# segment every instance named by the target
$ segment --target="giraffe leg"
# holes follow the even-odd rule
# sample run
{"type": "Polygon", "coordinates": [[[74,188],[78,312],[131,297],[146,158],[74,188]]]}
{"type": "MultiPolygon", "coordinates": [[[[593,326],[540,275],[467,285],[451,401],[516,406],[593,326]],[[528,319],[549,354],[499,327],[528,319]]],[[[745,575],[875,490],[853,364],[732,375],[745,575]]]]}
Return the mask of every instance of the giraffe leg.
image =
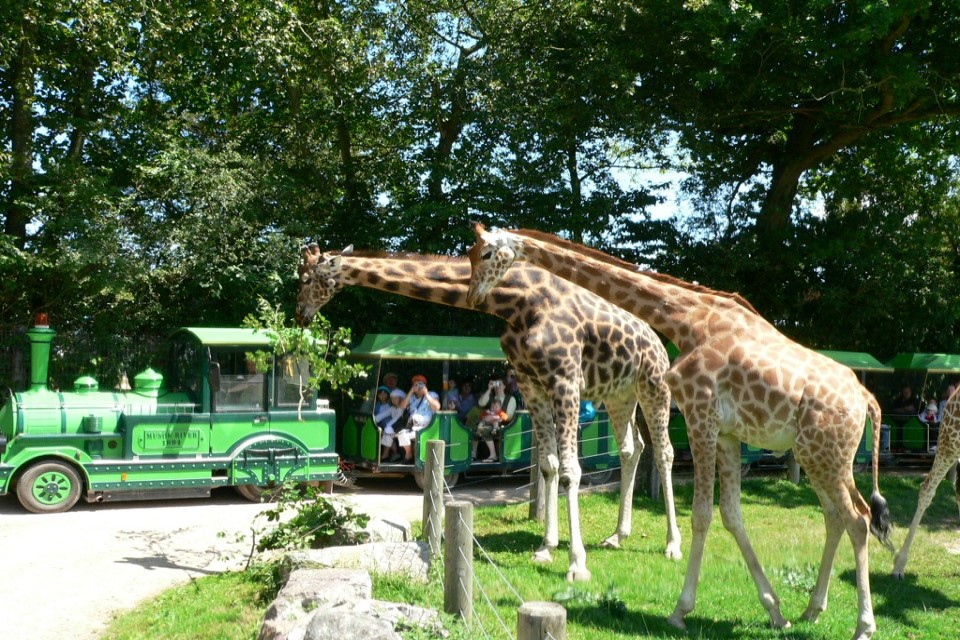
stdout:
{"type": "Polygon", "coordinates": [[[810,598],[808,606],[801,617],[805,621],[816,623],[821,613],[827,609],[829,585],[837,550],[844,531],[844,525],[842,517],[833,503],[819,487],[814,486],[820,500],[824,513],[826,537],[816,584],[810,598]]]}
{"type": "MultiPolygon", "coordinates": [[[[813,486],[822,499],[835,507],[837,519],[841,522],[853,545],[856,565],[856,581],[858,597],[858,623],[853,640],[868,640],[876,630],[869,584],[868,545],[870,508],[857,490],[852,473],[852,464],[843,465],[843,460],[852,461],[853,453],[840,452],[833,463],[810,465],[812,455],[798,444],[795,448],[798,460],[807,472],[813,486]]],[[[816,587],[805,615],[811,620],[815,617],[815,609],[826,606],[826,591],[835,551],[830,549],[831,540],[830,521],[831,516],[827,516],[828,528],[823,557],[824,563],[830,562],[830,567],[821,566],[816,587]]]]}
{"type": "Polygon", "coordinates": [[[674,451],[670,441],[668,428],[669,418],[670,393],[666,383],[662,381],[648,381],[649,388],[640,393],[641,408],[648,424],[655,461],[660,477],[667,521],[667,533],[665,557],[678,560],[682,558],[681,537],[677,522],[672,481],[672,467],[674,459],[674,451]]]}
{"type": "Polygon", "coordinates": [[[558,547],[558,476],[559,460],[557,454],[557,445],[551,403],[545,398],[531,395],[527,395],[527,402],[537,439],[538,461],[546,492],[545,501],[545,534],[541,545],[533,554],[532,561],[536,563],[549,564],[552,560],[552,551],[558,547]]]}
{"type": "Polygon", "coordinates": [[[959,452],[950,442],[942,442],[947,439],[942,437],[931,469],[924,479],[919,493],[917,509],[911,523],[909,531],[905,540],[895,559],[893,576],[900,579],[904,578],[905,568],[908,560],[910,548],[923,516],[935,496],[937,488],[957,459],[959,452]]]}
{"type": "Polygon", "coordinates": [[[621,541],[630,535],[632,527],[632,514],[636,469],[643,450],[643,442],[638,436],[635,441],[634,418],[636,406],[636,401],[605,400],[604,403],[613,426],[618,447],[621,465],[620,478],[620,507],[617,527],[615,532],[601,543],[601,547],[619,548],[621,541]]]}
{"type": "Polygon", "coordinates": [[[750,542],[743,524],[740,499],[741,495],[740,441],[730,436],[719,436],[717,443],[717,465],[720,488],[720,511],[724,526],[734,537],[756,585],[760,601],[768,613],[772,628],[787,628],[791,625],[782,615],[779,600],[766,576],[750,542]]]}
{"type": "Polygon", "coordinates": [[[714,485],[716,469],[716,439],[693,415],[687,415],[687,426],[694,463],[694,492],[692,510],[692,530],[691,549],[683,587],[674,611],[668,618],[668,622],[681,630],[685,630],[683,618],[695,608],[696,594],[707,534],[711,523],[713,512],[714,485]]]}
{"type": "Polygon", "coordinates": [[[577,435],[579,408],[579,388],[571,383],[557,382],[554,386],[554,415],[557,426],[557,443],[559,455],[559,483],[564,488],[567,497],[570,538],[570,563],[566,577],[567,581],[590,581],[591,575],[586,565],[586,555],[581,533],[578,495],[581,476],[581,470],[578,457],[577,435]]]}

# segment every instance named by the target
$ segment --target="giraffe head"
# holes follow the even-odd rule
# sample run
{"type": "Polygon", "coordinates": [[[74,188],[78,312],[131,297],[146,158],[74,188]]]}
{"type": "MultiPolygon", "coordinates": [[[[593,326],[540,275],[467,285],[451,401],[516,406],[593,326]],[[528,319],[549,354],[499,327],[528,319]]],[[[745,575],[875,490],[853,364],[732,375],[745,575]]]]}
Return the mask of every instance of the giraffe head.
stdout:
{"type": "Polygon", "coordinates": [[[300,327],[309,325],[317,311],[328,302],[343,286],[341,279],[342,269],[342,256],[350,254],[353,249],[352,244],[339,253],[325,253],[320,251],[316,242],[301,248],[302,260],[298,268],[298,273],[300,285],[297,299],[296,318],[300,327]]]}
{"type": "Polygon", "coordinates": [[[474,223],[474,230],[477,240],[468,252],[471,268],[471,277],[466,300],[473,306],[480,304],[494,287],[498,285],[506,273],[516,260],[521,259],[523,254],[523,246],[521,237],[507,231],[486,231],[482,224],[474,223]]]}

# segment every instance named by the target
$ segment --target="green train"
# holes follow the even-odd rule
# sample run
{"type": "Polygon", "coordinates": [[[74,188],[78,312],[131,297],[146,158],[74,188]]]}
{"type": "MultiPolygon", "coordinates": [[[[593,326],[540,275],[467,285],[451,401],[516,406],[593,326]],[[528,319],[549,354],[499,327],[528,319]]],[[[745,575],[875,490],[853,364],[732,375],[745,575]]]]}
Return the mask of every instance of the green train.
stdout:
{"type": "Polygon", "coordinates": [[[245,353],[273,350],[266,335],[248,329],[182,328],[169,337],[161,372],[150,368],[136,375],[130,390],[101,391],[96,380],[85,376],[77,379],[71,391],[49,389],[47,379],[50,346],[55,334],[42,313],[27,334],[31,342],[30,388],[12,394],[0,410],[0,496],[12,492],[29,512],[52,513],[69,510],[82,498],[89,502],[142,499],[209,496],[213,487],[232,486],[247,499],[259,501],[263,487],[289,480],[299,482],[333,481],[338,475],[335,412],[313,395],[302,399],[300,381],[306,364],[290,357],[275,357],[266,374],[252,369],[245,353]]]}

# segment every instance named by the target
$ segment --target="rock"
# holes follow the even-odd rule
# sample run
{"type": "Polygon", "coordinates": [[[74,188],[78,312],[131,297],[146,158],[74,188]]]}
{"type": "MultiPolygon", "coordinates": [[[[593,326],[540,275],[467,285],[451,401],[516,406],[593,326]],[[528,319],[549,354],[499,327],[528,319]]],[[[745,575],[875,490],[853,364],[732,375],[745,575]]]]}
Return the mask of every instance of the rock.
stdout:
{"type": "Polygon", "coordinates": [[[358,569],[310,569],[296,568],[290,573],[287,582],[267,611],[259,636],[260,640],[326,640],[333,638],[340,640],[401,640],[396,630],[421,627],[437,638],[448,635],[437,612],[406,604],[371,600],[372,583],[368,572],[358,569]]]}
{"type": "Polygon", "coordinates": [[[429,546],[424,541],[399,543],[389,542],[370,543],[361,545],[298,551],[288,553],[285,562],[285,571],[292,571],[303,568],[330,568],[335,567],[364,569],[389,574],[400,574],[423,583],[427,582],[429,566],[429,546]]]}
{"type": "Polygon", "coordinates": [[[294,570],[290,573],[286,583],[268,608],[261,629],[260,640],[303,639],[303,634],[292,634],[293,630],[306,618],[319,608],[327,608],[350,600],[369,599],[372,594],[372,582],[368,572],[356,569],[329,569],[321,571],[294,570]]]}
{"type": "Polygon", "coordinates": [[[367,543],[384,542],[406,542],[412,540],[412,529],[409,522],[399,517],[393,517],[389,518],[377,518],[371,519],[364,530],[367,543]]]}

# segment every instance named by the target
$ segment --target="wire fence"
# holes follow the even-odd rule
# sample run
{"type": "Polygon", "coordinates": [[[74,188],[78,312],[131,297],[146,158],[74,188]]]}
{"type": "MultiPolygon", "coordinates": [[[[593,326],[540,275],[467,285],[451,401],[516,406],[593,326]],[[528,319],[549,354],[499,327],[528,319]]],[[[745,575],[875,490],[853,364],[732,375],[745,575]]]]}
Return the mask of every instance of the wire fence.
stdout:
{"type": "MultiPolygon", "coordinates": [[[[457,505],[461,505],[446,480],[443,443],[433,441],[428,448],[427,479],[424,494],[424,533],[432,548],[434,544],[430,541],[440,513],[446,513],[444,548],[442,553],[432,549],[433,560],[441,563],[441,572],[445,577],[445,607],[449,613],[458,613],[479,637],[524,640],[542,639],[565,640],[565,633],[554,635],[555,625],[537,626],[533,636],[526,632],[534,626],[523,624],[523,609],[528,603],[473,532],[472,504],[468,523],[464,518],[465,511],[457,505]],[[517,633],[501,614],[503,605],[498,606],[493,600],[504,600],[504,594],[512,596],[518,609],[517,633]],[[492,584],[484,584],[473,569],[474,557],[487,564],[496,579],[492,584]],[[451,531],[469,532],[469,545],[458,544],[456,538],[462,538],[463,533],[451,534],[451,531]],[[474,615],[473,609],[478,603],[487,614],[474,615]],[[455,562],[458,566],[449,572],[446,562],[455,562]],[[458,519],[453,523],[449,522],[451,517],[458,519]],[[434,469],[443,469],[438,474],[434,469]],[[444,496],[447,502],[445,510],[444,496]],[[475,591],[479,596],[473,597],[475,591]]],[[[562,625],[565,629],[565,611],[557,605],[563,617],[562,625]]]]}

